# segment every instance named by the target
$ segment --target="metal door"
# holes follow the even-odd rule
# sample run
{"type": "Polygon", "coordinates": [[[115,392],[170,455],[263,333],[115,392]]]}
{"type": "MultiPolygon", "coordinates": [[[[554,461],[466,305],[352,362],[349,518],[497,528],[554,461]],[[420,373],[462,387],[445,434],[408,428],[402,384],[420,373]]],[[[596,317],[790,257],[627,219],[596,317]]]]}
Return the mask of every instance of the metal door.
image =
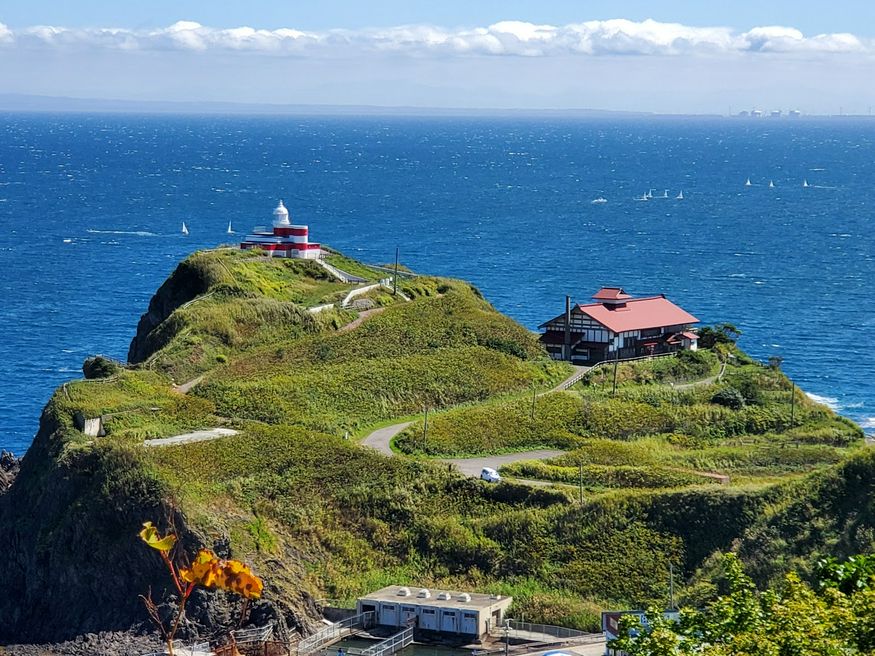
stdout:
{"type": "Polygon", "coordinates": [[[478,614],[471,612],[463,612],[462,617],[461,633],[474,635],[478,634],[478,614]]]}
{"type": "Polygon", "coordinates": [[[457,612],[454,610],[443,610],[441,616],[441,631],[447,633],[458,633],[457,622],[457,612]]]}
{"type": "Polygon", "coordinates": [[[389,604],[385,603],[381,603],[380,618],[380,624],[382,625],[396,627],[399,625],[398,621],[399,615],[398,606],[393,603],[389,604]]]}

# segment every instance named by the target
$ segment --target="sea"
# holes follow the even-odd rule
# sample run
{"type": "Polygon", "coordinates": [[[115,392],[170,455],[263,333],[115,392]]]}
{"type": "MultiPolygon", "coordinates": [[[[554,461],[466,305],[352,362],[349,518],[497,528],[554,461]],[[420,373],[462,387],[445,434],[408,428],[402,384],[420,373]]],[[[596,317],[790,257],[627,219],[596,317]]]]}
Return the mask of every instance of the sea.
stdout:
{"type": "Polygon", "coordinates": [[[875,431],[875,121],[699,118],[419,117],[198,116],[4,113],[0,123],[0,448],[23,455],[37,430],[40,411],[58,384],[80,376],[83,359],[97,353],[124,360],[139,318],[155,291],[180,260],[196,250],[236,242],[254,225],[267,223],[281,198],[296,222],[310,225],[311,237],[369,263],[391,263],[398,247],[402,263],[417,271],[462,278],[473,282],[496,307],[531,329],[563,311],[565,294],[582,303],[603,285],[618,285],[635,295],[663,293],[705,322],[731,322],[743,332],[739,344],[758,359],[781,355],[784,369],[807,394],[875,431]],[[652,200],[635,200],[652,189],[652,200]]]}

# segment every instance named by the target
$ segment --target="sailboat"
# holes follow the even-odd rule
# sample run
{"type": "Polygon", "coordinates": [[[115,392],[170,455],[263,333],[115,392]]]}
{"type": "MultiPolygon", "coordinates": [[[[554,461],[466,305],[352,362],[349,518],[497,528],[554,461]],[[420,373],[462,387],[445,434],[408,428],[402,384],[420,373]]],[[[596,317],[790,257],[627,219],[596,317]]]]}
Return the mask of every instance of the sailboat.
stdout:
{"type": "Polygon", "coordinates": [[[804,179],[803,182],[803,188],[806,188],[810,186],[807,181],[807,179],[804,179]]]}
{"type": "Polygon", "coordinates": [[[647,193],[646,193],[641,196],[638,196],[634,197],[634,200],[639,201],[648,201],[649,197],[647,193]]]}
{"type": "Polygon", "coordinates": [[[591,200],[591,204],[604,204],[608,202],[605,198],[600,196],[595,199],[591,200]]]}
{"type": "Polygon", "coordinates": [[[234,234],[234,230],[233,232],[231,221],[230,220],[227,229],[227,234],[234,234]]]}
{"type": "Polygon", "coordinates": [[[645,195],[648,200],[653,198],[652,189],[648,189],[647,193],[645,195]]]}
{"type": "Polygon", "coordinates": [[[770,180],[769,184],[769,188],[774,188],[775,186],[773,182],[773,181],[770,180]]]}
{"type": "Polygon", "coordinates": [[[681,189],[676,197],[677,200],[683,200],[684,198],[683,192],[681,189]]]}
{"type": "Polygon", "coordinates": [[[744,186],[748,187],[752,186],[751,182],[749,178],[749,176],[746,180],[745,184],[744,186]]]}
{"type": "Polygon", "coordinates": [[[181,231],[183,235],[188,235],[189,233],[189,231],[184,221],[182,223],[182,227],[181,231]]]}
{"type": "Polygon", "coordinates": [[[668,191],[669,190],[665,189],[663,194],[661,198],[667,199],[669,198],[668,191]]]}

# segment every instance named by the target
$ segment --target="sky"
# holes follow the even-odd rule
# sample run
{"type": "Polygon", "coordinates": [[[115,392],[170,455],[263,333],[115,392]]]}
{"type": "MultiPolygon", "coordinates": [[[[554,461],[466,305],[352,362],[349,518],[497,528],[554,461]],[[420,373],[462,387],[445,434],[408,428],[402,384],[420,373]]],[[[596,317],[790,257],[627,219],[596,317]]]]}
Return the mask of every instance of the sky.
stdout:
{"type": "Polygon", "coordinates": [[[745,109],[798,109],[808,114],[867,113],[875,101],[871,80],[875,65],[875,1],[839,0],[828,3],[809,0],[661,1],[479,0],[369,0],[271,1],[157,0],[124,2],[100,0],[0,0],[0,93],[141,101],[230,102],[311,105],[364,105],[422,107],[631,110],[670,113],[732,113],[745,109]]]}

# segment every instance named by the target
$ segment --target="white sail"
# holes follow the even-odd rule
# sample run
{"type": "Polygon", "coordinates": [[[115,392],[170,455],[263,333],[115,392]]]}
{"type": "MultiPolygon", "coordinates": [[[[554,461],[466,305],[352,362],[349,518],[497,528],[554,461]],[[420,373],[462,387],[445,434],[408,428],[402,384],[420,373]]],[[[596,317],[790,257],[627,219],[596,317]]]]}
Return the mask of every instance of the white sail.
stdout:
{"type": "Polygon", "coordinates": [[[663,194],[662,198],[667,199],[669,198],[668,189],[664,190],[664,194],[663,194]]]}
{"type": "Polygon", "coordinates": [[[751,186],[751,182],[749,178],[749,176],[746,180],[745,185],[747,187],[751,186]]]}
{"type": "Polygon", "coordinates": [[[231,221],[230,220],[227,229],[227,234],[234,234],[234,230],[233,232],[231,221]]]}
{"type": "Polygon", "coordinates": [[[773,181],[770,180],[769,184],[769,188],[774,188],[775,186],[773,182],[773,181]]]}
{"type": "Polygon", "coordinates": [[[809,185],[806,178],[805,180],[804,178],[803,183],[803,187],[805,188],[809,187],[809,185]]]}
{"type": "Polygon", "coordinates": [[[683,191],[681,189],[675,199],[682,200],[684,199],[683,191]]]}
{"type": "Polygon", "coordinates": [[[181,231],[183,235],[188,235],[189,233],[189,231],[184,221],[182,223],[182,227],[181,231]]]}

